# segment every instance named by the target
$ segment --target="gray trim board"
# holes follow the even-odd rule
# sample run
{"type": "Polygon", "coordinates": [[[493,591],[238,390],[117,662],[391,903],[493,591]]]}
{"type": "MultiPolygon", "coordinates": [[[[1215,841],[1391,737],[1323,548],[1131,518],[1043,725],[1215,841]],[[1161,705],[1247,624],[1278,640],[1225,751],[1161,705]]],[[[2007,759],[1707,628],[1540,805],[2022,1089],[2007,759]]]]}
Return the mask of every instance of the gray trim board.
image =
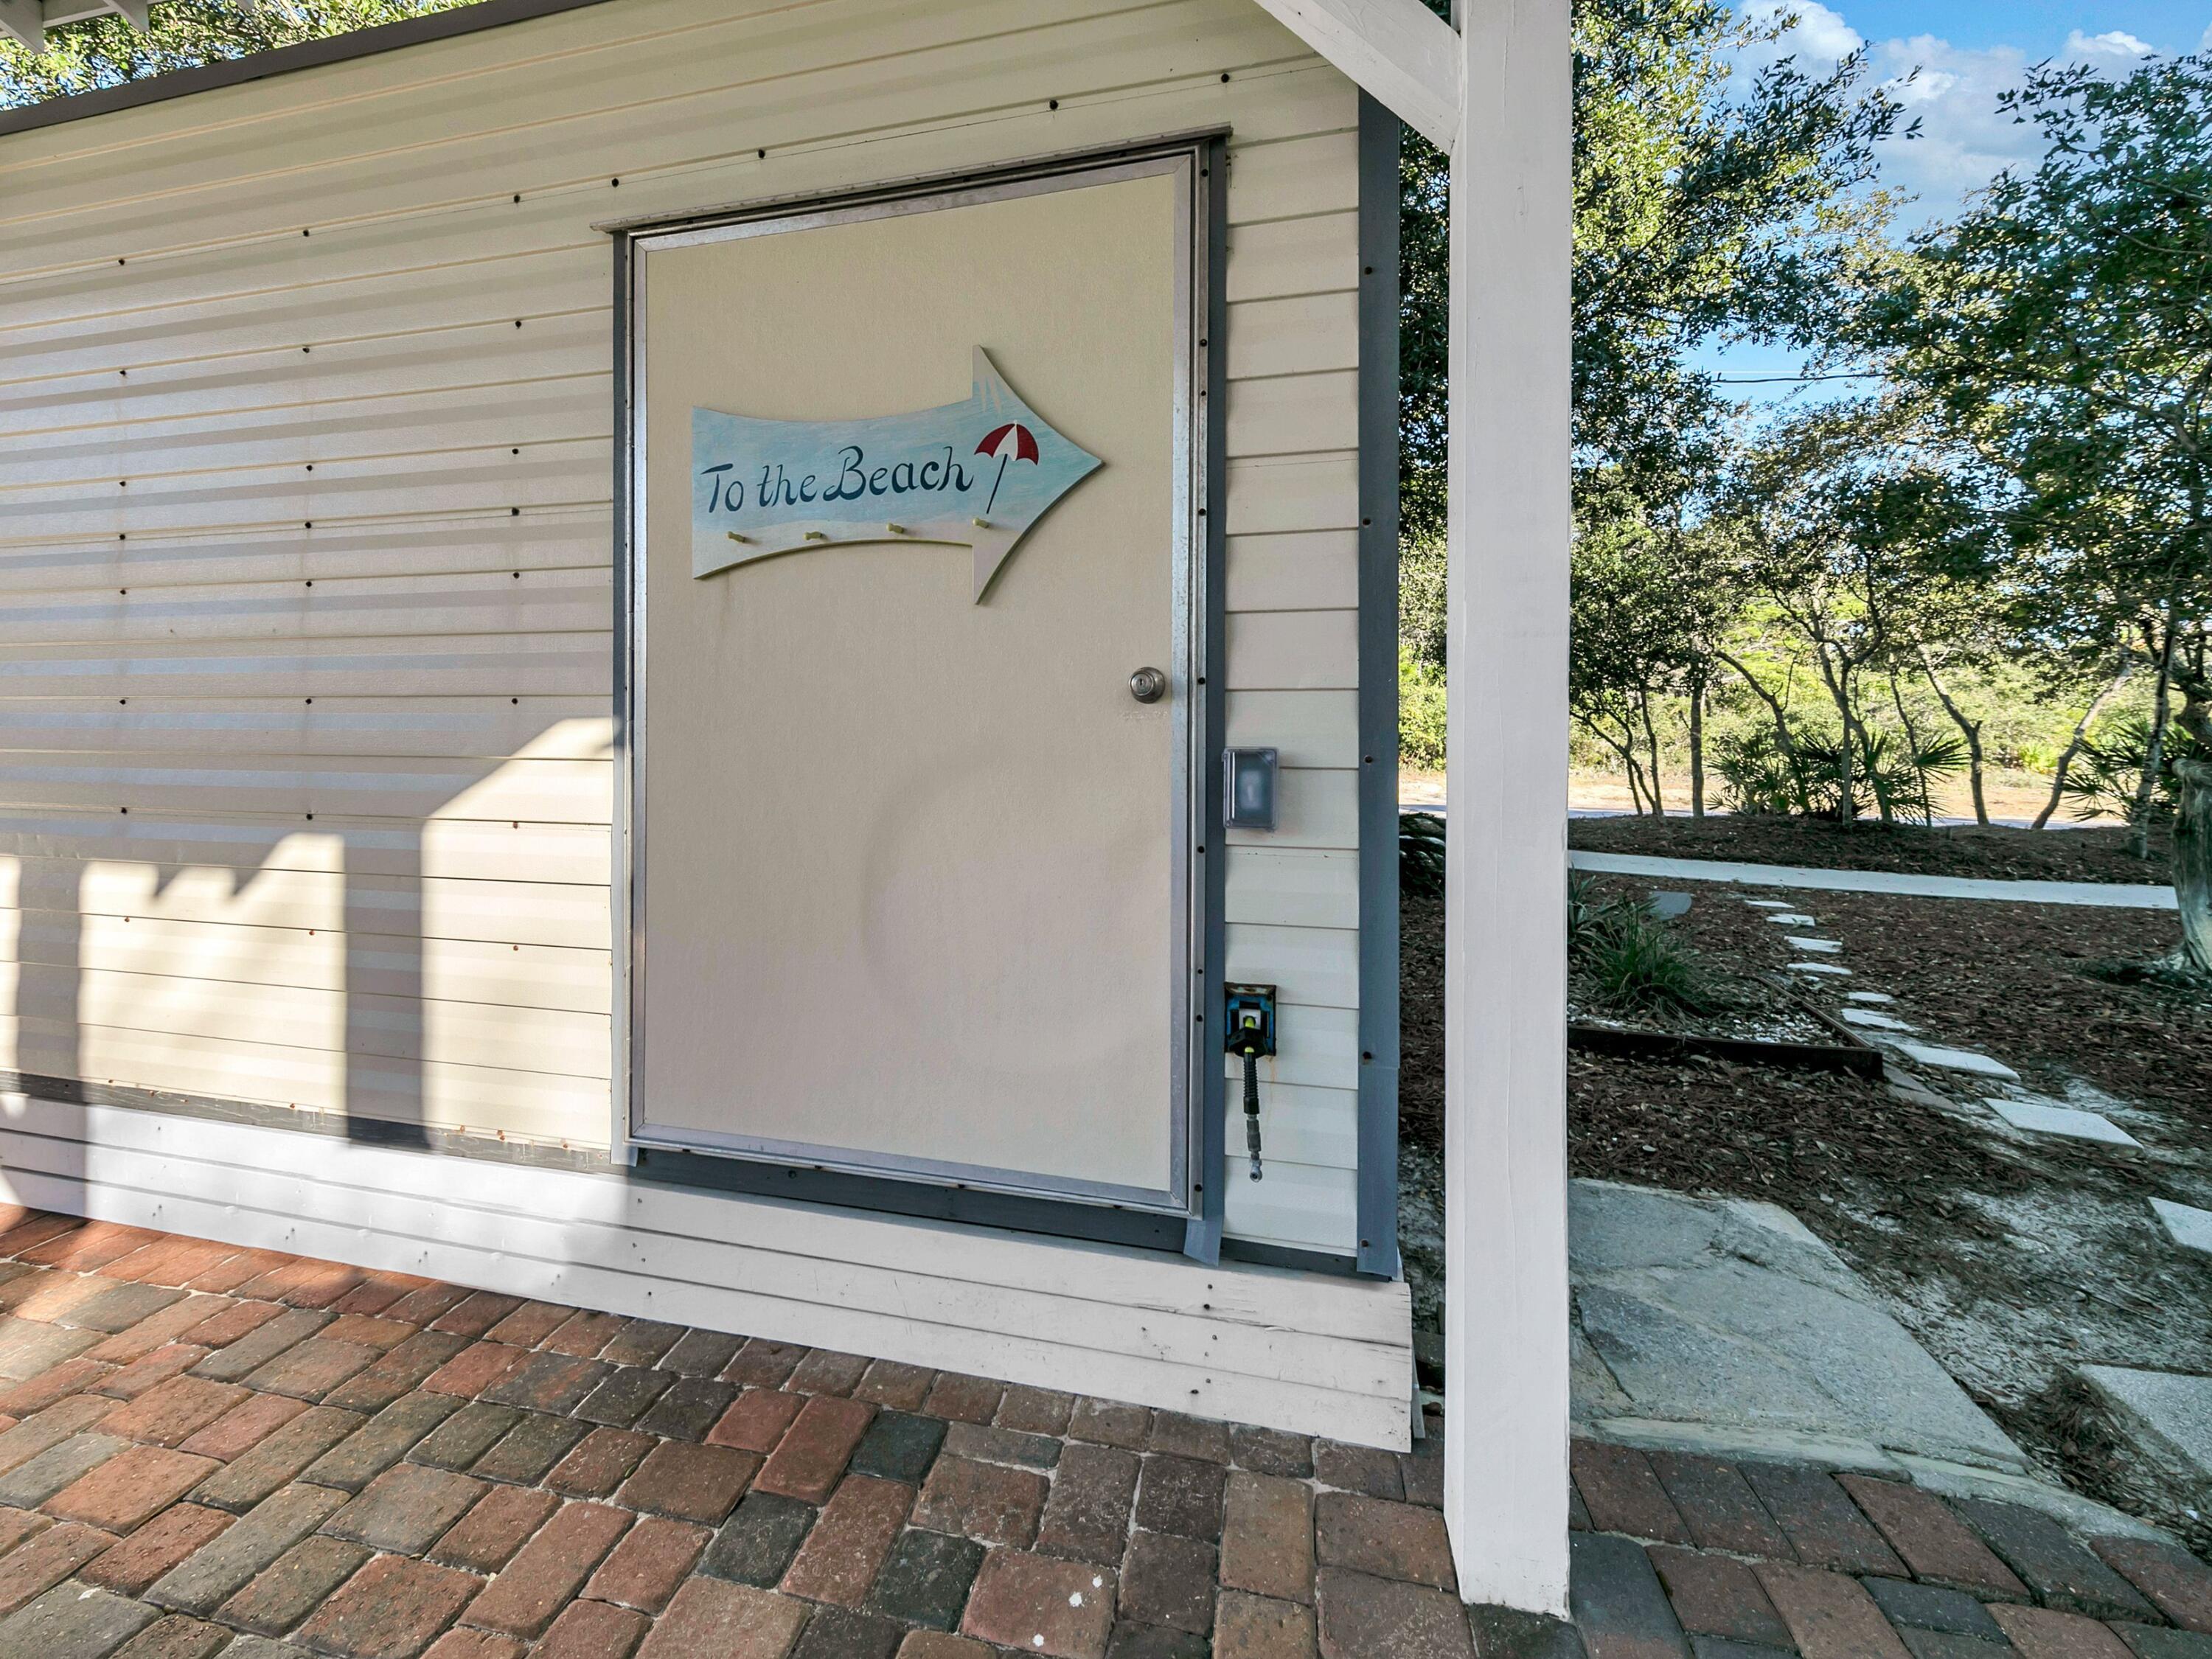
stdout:
{"type": "Polygon", "coordinates": [[[1362,271],[1358,306],[1358,720],[1361,760],[1358,782],[1359,926],[1358,1266],[1362,1273],[1392,1278],[1398,1273],[1398,1079],[1400,1055],[1400,934],[1398,826],[1398,623],[1401,122],[1387,108],[1363,92],[1359,99],[1358,232],[1362,271]]]}
{"type": "MultiPolygon", "coordinates": [[[[1226,471],[1225,428],[1226,341],[1227,137],[1217,134],[1203,148],[1200,175],[1207,238],[1205,319],[1198,340],[1203,378],[1199,417],[1201,425],[1200,508],[1206,527],[1200,550],[1204,573],[1201,668],[1218,677],[1227,662],[1225,635],[1225,515],[1211,511],[1226,471]]],[[[1221,686],[1210,686],[1205,702],[1205,729],[1195,771],[1202,798],[1203,837],[1195,847],[1201,861],[1203,922],[1198,971],[1204,975],[1198,1039],[1201,1057],[1219,1055],[1225,1042],[1225,813],[1221,768],[1212,761],[1225,745],[1225,698],[1221,686]]],[[[1226,1066],[1215,1063],[1202,1066],[1196,1213],[1188,1221],[1183,1254],[1209,1265],[1221,1258],[1225,1212],[1226,1066]]]]}
{"type": "MultiPolygon", "coordinates": [[[[629,750],[635,731],[631,630],[625,623],[633,612],[633,570],[628,555],[632,502],[632,456],[629,444],[615,445],[611,459],[611,547],[614,550],[612,710],[615,720],[612,823],[623,826],[632,822],[632,768],[629,750]]],[[[618,432],[633,430],[634,392],[629,333],[633,306],[631,247],[626,236],[611,237],[611,374],[618,432]]],[[[609,1125],[610,1155],[621,1163],[635,1164],[635,1150],[631,1140],[629,1091],[622,1084],[629,1076],[631,1017],[611,1019],[609,1125]]],[[[612,939],[627,940],[633,937],[634,880],[629,836],[612,836],[611,908],[612,939]]],[[[628,1000],[635,988],[618,952],[612,981],[616,996],[628,1000]]]]}
{"type": "Polygon", "coordinates": [[[1352,1278],[1366,1277],[1353,1257],[1321,1251],[1239,1240],[1232,1237],[1223,1240],[1219,1259],[1249,1265],[1352,1278]]]}
{"type": "Polygon", "coordinates": [[[893,1176],[817,1169],[686,1151],[640,1146],[629,1178],[642,1183],[741,1193],[842,1208],[926,1218],[1066,1238],[1174,1252],[1182,1247],[1187,1222],[1182,1216],[902,1180],[893,1176]]]}
{"type": "Polygon", "coordinates": [[[43,128],[298,70],[319,67],[601,3],[605,0],[477,0],[477,3],[164,74],[0,112],[0,136],[43,128]]]}
{"type": "MultiPolygon", "coordinates": [[[[614,1176],[651,1185],[780,1198],[842,1208],[921,1216],[1006,1230],[1173,1251],[1180,1243],[1182,1218],[1107,1209],[1069,1218],[1070,1206],[953,1188],[938,1189],[918,1200],[884,1201],[884,1182],[692,1154],[642,1151],[634,1169],[596,1152],[517,1141],[416,1124],[18,1073],[0,1071],[0,1090],[64,1106],[99,1106],[265,1128],[481,1161],[614,1176]]],[[[1289,1266],[1279,1255],[1263,1258],[1267,1265],[1289,1266]]],[[[1316,1257],[1310,1265],[1329,1272],[1328,1259],[1316,1257]]]]}

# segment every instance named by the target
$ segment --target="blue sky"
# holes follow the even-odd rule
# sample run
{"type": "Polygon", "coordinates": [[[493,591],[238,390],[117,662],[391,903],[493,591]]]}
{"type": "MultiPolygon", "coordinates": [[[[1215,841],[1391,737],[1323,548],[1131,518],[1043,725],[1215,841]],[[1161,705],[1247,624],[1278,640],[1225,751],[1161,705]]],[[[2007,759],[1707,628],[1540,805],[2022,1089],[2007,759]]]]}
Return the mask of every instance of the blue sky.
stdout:
{"type": "MultiPolygon", "coordinates": [[[[2026,68],[2046,59],[2078,60],[2121,70],[2148,51],[2170,54],[2197,50],[2212,31],[2212,0],[2188,5],[2170,0],[1751,0],[1755,11],[1788,11],[1799,19],[1784,46],[1805,64],[1830,61],[1864,43],[1869,46],[1874,74],[1893,88],[1923,125],[1921,138],[1887,145],[1882,161],[1884,182],[1917,198],[1900,216],[1903,228],[1951,216],[1965,198],[2008,163],[2034,159],[2033,134],[1997,112],[1997,94],[2019,82],[2026,68]]],[[[1787,354],[1739,349],[1702,358],[1729,377],[1793,374],[1798,365],[1787,354]]],[[[1743,385],[1735,393],[1762,400],[1790,388],[1743,385]]]]}

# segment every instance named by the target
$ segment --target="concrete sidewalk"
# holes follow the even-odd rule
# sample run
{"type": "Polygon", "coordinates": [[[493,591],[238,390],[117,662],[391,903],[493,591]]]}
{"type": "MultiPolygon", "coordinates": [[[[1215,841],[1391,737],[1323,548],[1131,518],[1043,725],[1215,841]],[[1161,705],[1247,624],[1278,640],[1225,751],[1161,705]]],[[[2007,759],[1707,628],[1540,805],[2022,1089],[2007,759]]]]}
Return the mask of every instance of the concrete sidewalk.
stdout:
{"type": "Polygon", "coordinates": [[[2171,885],[1996,880],[1893,872],[1786,866],[1572,850],[1569,854],[1570,867],[1584,872],[1626,875],[1661,880],[1730,883],[1753,886],[1926,897],[2175,911],[2178,903],[2171,885]]]}

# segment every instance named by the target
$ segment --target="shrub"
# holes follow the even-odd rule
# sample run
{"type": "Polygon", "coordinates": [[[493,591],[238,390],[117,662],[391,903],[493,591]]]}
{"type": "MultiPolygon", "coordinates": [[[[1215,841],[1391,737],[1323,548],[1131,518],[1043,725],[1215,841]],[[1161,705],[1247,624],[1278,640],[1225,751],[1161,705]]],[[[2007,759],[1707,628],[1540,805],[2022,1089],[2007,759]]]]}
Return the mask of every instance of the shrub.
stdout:
{"type": "Polygon", "coordinates": [[[1417,659],[1401,644],[1399,655],[1400,731],[1400,757],[1401,763],[1423,770],[1442,770],[1445,763],[1446,698],[1444,672],[1417,659]]]}
{"type": "Polygon", "coordinates": [[[1601,897],[1587,878],[1570,878],[1567,925],[1570,975],[1589,1001],[1618,1012],[1656,1015],[1676,1012],[1694,1014],[1711,1012],[1719,1002],[1694,958],[1647,905],[1621,897],[1601,897]]]}
{"type": "Polygon", "coordinates": [[[1796,772],[1770,730],[1755,727],[1742,733],[1722,738],[1715,745],[1712,770],[1719,779],[1721,803],[1730,812],[1741,814],[1784,814],[1805,809],[1805,797],[1796,772]]]}
{"type": "MultiPolygon", "coordinates": [[[[1850,816],[1855,818],[1879,811],[1886,802],[1891,817],[1926,823],[1934,817],[1933,786],[1938,781],[1965,769],[1969,754],[1962,737],[1938,735],[1916,748],[1899,734],[1876,729],[1854,743],[1850,816]]],[[[1814,810],[1825,816],[1841,817],[1844,750],[1841,743],[1823,738],[1800,739],[1800,763],[1808,777],[1814,810]]]]}
{"type": "Polygon", "coordinates": [[[1399,639],[1402,652],[1408,653],[1418,661],[1441,672],[1446,660],[1447,612],[1447,550],[1444,538],[1441,536],[1405,541],[1401,546],[1399,565],[1399,639]]]}
{"type": "Polygon", "coordinates": [[[1611,1007],[1655,1014],[1676,1011],[1695,1014],[1707,1010],[1711,1003],[1695,964],[1656,918],[1645,912],[1629,915],[1601,934],[1597,944],[1586,955],[1583,969],[1598,1000],[1611,1007]]]}

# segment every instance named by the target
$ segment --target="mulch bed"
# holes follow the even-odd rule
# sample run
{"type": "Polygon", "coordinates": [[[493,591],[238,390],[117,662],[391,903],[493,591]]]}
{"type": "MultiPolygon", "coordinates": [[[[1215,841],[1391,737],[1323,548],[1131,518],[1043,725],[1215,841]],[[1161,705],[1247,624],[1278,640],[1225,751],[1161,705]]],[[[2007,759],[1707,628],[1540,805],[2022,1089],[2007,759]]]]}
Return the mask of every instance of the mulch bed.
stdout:
{"type": "Polygon", "coordinates": [[[1826,1236],[1822,1216],[1856,1234],[1871,1222],[1880,1230],[1962,1230],[1985,1241],[2002,1237],[2002,1229],[1954,1196],[1964,1187],[1997,1195],[2025,1190],[2034,1178],[2028,1166],[1990,1162],[1982,1134],[1950,1113],[1896,1097],[1878,1084],[1854,1077],[1710,1060],[1650,1061],[1575,1054],[1569,1060],[1571,1174],[1686,1192],[1765,1200],[1787,1207],[1826,1236]],[[1867,1207],[1862,1182],[1882,1189],[1879,1207],[1867,1207]]]}
{"type": "MultiPolygon", "coordinates": [[[[1950,1195],[1964,1186],[1993,1195],[2024,1190],[2039,1178],[2033,1163],[1993,1160],[1984,1133],[1958,1115],[1898,1098],[1876,1080],[1705,1058],[1661,1060],[1576,1053],[1569,1057],[1571,1173],[1715,1194],[1766,1199],[1802,1212],[1832,1207],[1849,1211],[1854,1229],[1868,1218],[1889,1224],[1912,1219],[1993,1233],[1950,1195]],[[1849,1189],[1863,1178],[1891,1190],[1880,1208],[1868,1213],[1849,1189]]],[[[1402,913],[1401,1131],[1423,1146],[1441,1146],[1443,1101],[1442,902],[1433,898],[1408,897],[1402,913]]],[[[1777,928],[1724,887],[1701,893],[1689,915],[1674,923],[1702,956],[1752,969],[1778,968],[1791,955],[1777,928]]],[[[1649,885],[1614,878],[1602,884],[1632,891],[1649,885]]],[[[2106,1156],[2082,1142],[2081,1146],[2094,1162],[2106,1156]]]]}
{"type": "Polygon", "coordinates": [[[1778,865],[2006,879],[2031,879],[2142,884],[2167,880],[2167,840],[2162,831],[2154,836],[2148,861],[2130,855],[2125,829],[2095,828],[2035,830],[2007,828],[1886,826],[1877,821],[1846,825],[1832,820],[1718,815],[1703,818],[1626,817],[1570,819],[1568,844],[1577,850],[1778,865]]]}
{"type": "Polygon", "coordinates": [[[1400,1118],[1401,1136],[1433,1151],[1442,1149],[1444,1042],[1443,981],[1444,910],[1442,896],[1407,893],[1402,897],[1401,916],[1401,1031],[1400,1118]]]}
{"type": "Polygon", "coordinates": [[[1809,975],[1808,993],[1838,1005],[1850,988],[1885,991],[1899,1000],[1889,1011],[1922,1027],[1927,1042],[1989,1052],[2020,1071],[2031,1086],[2062,1096],[2069,1078],[2081,1078],[2104,1091],[2176,1115],[2198,1132],[2191,1137],[2212,1152],[2212,999],[2149,984],[2119,984],[2099,975],[2112,964],[2154,961],[2179,945],[2178,921],[2170,912],[1817,892],[1755,892],[1718,884],[1697,887],[1692,911],[1675,924],[1700,952],[1746,967],[1780,966],[1794,954],[1782,935],[1806,932],[1840,940],[1851,980],[1809,975]],[[1771,926],[1740,897],[1789,897],[1819,919],[1814,929],[1771,926]]]}

